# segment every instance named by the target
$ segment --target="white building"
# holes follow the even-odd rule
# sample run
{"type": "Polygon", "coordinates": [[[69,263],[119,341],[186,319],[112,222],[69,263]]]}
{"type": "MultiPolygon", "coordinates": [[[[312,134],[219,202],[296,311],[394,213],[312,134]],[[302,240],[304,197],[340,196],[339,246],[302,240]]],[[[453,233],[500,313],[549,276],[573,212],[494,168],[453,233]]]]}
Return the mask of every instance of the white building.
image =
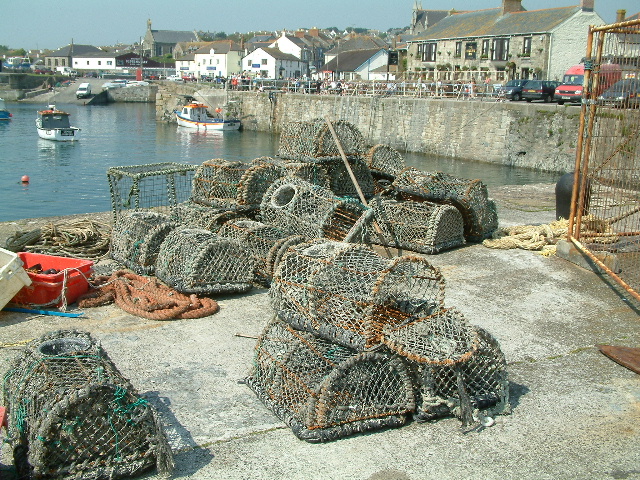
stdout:
{"type": "Polygon", "coordinates": [[[213,77],[227,77],[241,73],[242,69],[241,63],[242,59],[242,52],[239,45],[229,41],[220,41],[216,42],[210,42],[196,50],[196,51],[176,61],[176,74],[192,76],[199,78],[204,76],[213,77]]]}
{"type": "Polygon", "coordinates": [[[265,47],[257,49],[245,56],[242,60],[242,70],[251,74],[249,75],[261,78],[270,78],[274,79],[287,78],[300,78],[307,74],[308,68],[308,64],[290,53],[284,53],[278,49],[265,47]]]}

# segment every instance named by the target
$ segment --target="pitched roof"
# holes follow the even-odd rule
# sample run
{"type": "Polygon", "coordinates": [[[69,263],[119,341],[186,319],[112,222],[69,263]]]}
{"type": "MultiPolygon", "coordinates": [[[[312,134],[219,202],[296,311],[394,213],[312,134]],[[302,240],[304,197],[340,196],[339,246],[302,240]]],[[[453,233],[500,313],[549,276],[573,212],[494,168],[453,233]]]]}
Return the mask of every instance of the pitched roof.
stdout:
{"type": "Polygon", "coordinates": [[[191,42],[198,41],[197,35],[191,31],[182,31],[160,30],[150,30],[152,34],[154,41],[158,43],[176,44],[180,42],[191,42]]]}
{"type": "Polygon", "coordinates": [[[387,48],[388,46],[385,41],[377,37],[359,35],[355,36],[352,36],[345,40],[342,40],[326,54],[333,55],[352,50],[362,50],[376,48],[387,48]]]}
{"type": "Polygon", "coordinates": [[[70,44],[66,46],[52,52],[48,56],[54,57],[73,56],[83,56],[91,52],[104,52],[98,48],[91,45],[70,44]]]}
{"type": "Polygon", "coordinates": [[[498,8],[460,13],[456,13],[441,20],[416,39],[422,40],[430,40],[450,38],[461,38],[487,36],[496,36],[517,34],[549,32],[563,22],[581,10],[579,6],[572,6],[548,9],[516,12],[501,15],[502,9],[498,8]]]}
{"type": "Polygon", "coordinates": [[[239,45],[230,40],[222,40],[220,41],[208,42],[204,45],[197,49],[193,54],[209,54],[211,49],[215,49],[214,50],[216,54],[225,54],[231,51],[240,51],[241,49],[239,45]]]}
{"type": "Polygon", "coordinates": [[[274,58],[278,60],[285,60],[296,61],[298,62],[302,60],[292,54],[284,53],[278,49],[274,48],[263,47],[262,50],[274,58]]]}
{"type": "Polygon", "coordinates": [[[323,66],[321,70],[328,71],[333,71],[350,72],[355,71],[379,52],[385,50],[382,48],[372,48],[374,49],[354,50],[341,53],[323,66]]]}
{"type": "Polygon", "coordinates": [[[413,27],[419,26],[422,30],[429,28],[435,24],[449,15],[449,11],[445,10],[416,10],[414,14],[415,15],[414,20],[413,27]]]}

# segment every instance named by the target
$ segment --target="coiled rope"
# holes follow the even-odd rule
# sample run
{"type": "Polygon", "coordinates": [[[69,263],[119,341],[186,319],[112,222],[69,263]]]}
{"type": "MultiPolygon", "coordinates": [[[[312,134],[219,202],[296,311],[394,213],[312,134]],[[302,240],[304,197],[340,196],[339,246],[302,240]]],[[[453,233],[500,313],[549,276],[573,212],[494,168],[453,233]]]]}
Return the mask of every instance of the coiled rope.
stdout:
{"type": "Polygon", "coordinates": [[[214,314],[220,310],[217,302],[209,298],[183,294],[161,283],[157,278],[138,275],[125,270],[118,270],[110,276],[101,276],[94,278],[91,291],[78,299],[79,308],[95,307],[114,303],[123,310],[134,315],[154,320],[189,319],[199,318],[214,314]]]}
{"type": "Polygon", "coordinates": [[[69,257],[95,260],[104,257],[109,251],[111,232],[111,226],[98,223],[91,220],[81,220],[65,224],[48,224],[40,228],[29,231],[18,231],[6,240],[6,249],[15,252],[23,251],[69,257]]]}

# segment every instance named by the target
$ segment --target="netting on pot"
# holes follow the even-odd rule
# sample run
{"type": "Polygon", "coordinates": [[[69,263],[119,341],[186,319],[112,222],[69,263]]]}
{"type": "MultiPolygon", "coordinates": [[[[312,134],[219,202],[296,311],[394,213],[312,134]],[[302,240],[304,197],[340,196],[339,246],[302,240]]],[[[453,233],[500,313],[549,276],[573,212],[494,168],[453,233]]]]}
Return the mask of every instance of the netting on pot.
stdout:
{"type": "Polygon", "coordinates": [[[15,360],[4,378],[3,394],[9,413],[9,436],[14,455],[14,461],[20,478],[47,478],[88,480],[129,477],[154,467],[167,474],[173,466],[171,451],[153,408],[121,374],[101,346],[88,333],[75,331],[59,331],[50,333],[30,343],[15,360]]]}
{"type": "MultiPolygon", "coordinates": [[[[329,188],[336,196],[343,197],[350,196],[355,198],[359,198],[359,194],[347,169],[343,159],[340,157],[327,157],[317,160],[327,172],[329,179],[329,188]]],[[[347,161],[360,189],[365,198],[369,198],[374,195],[375,189],[375,183],[371,173],[364,160],[358,156],[348,156],[347,161]]]]}
{"type": "Polygon", "coordinates": [[[444,280],[439,271],[422,257],[403,256],[390,260],[382,257],[366,246],[349,243],[315,240],[292,247],[283,257],[275,273],[270,290],[271,303],[278,316],[298,329],[305,330],[337,343],[359,350],[373,349],[381,343],[383,329],[390,325],[402,325],[416,318],[427,316],[441,309],[444,303],[444,280]]]}
{"type": "Polygon", "coordinates": [[[191,200],[198,204],[222,208],[237,204],[238,192],[238,185],[242,177],[249,167],[249,164],[237,161],[229,161],[222,159],[214,159],[203,162],[197,169],[194,176],[191,196],[191,200]]]}
{"type": "Polygon", "coordinates": [[[273,274],[272,267],[268,262],[269,253],[283,240],[288,237],[275,227],[256,221],[241,219],[227,221],[219,230],[218,235],[238,241],[254,260],[255,264],[255,282],[264,286],[269,286],[273,274]]]}
{"type": "Polygon", "coordinates": [[[161,246],[156,263],[156,276],[165,283],[180,292],[205,294],[220,293],[236,293],[245,292],[251,289],[254,275],[255,261],[237,240],[222,237],[207,230],[198,229],[180,228],[172,232],[161,246]]]}
{"type": "Polygon", "coordinates": [[[433,254],[465,244],[464,231],[464,222],[459,210],[450,205],[430,202],[400,201],[383,197],[377,196],[369,201],[369,207],[373,209],[375,219],[383,235],[379,235],[370,222],[365,227],[365,242],[379,244],[426,254],[433,254]]]}
{"type": "Polygon", "coordinates": [[[122,211],[112,229],[111,248],[111,257],[115,260],[141,275],[153,274],[158,253],[166,236],[176,228],[177,224],[171,220],[169,216],[149,211],[122,211]]]}
{"type": "Polygon", "coordinates": [[[404,159],[400,152],[388,145],[379,144],[370,148],[365,157],[366,163],[375,179],[377,177],[392,180],[406,167],[404,159]]]}
{"type": "MultiPolygon", "coordinates": [[[[328,126],[324,119],[316,119],[306,122],[292,122],[284,124],[280,136],[280,141],[278,151],[278,156],[285,159],[298,160],[305,157],[315,158],[329,156],[338,157],[340,152],[328,126]]],[[[352,123],[342,120],[331,123],[343,149],[345,155],[362,155],[365,151],[365,142],[362,134],[352,123]]]]}
{"type": "Polygon", "coordinates": [[[402,426],[415,408],[415,395],[411,375],[405,363],[400,357],[377,352],[358,352],[346,347],[338,345],[309,333],[296,330],[275,318],[267,326],[257,342],[252,368],[246,380],[248,384],[265,404],[290,427],[296,436],[310,442],[328,441],[356,433],[387,427],[402,426]]]}
{"type": "Polygon", "coordinates": [[[491,236],[498,226],[498,217],[495,203],[489,199],[486,185],[480,180],[469,180],[456,177],[442,172],[432,173],[423,172],[414,168],[407,168],[400,173],[393,182],[393,186],[403,199],[419,201],[425,200],[450,203],[460,210],[464,220],[465,230],[466,241],[479,242],[491,236]]]}
{"type": "Polygon", "coordinates": [[[308,238],[325,238],[340,240],[357,235],[364,227],[361,218],[367,209],[361,203],[354,200],[336,197],[331,190],[311,184],[297,177],[283,177],[272,184],[264,195],[260,208],[260,221],[272,225],[286,233],[302,235],[308,238]]]}
{"type": "Polygon", "coordinates": [[[258,163],[249,167],[244,173],[240,179],[237,188],[237,204],[251,206],[258,208],[266,191],[273,182],[285,174],[285,170],[281,166],[271,163],[258,163]]]}
{"type": "Polygon", "coordinates": [[[172,208],[170,218],[178,224],[185,227],[204,229],[216,233],[226,221],[237,219],[247,219],[248,216],[253,215],[253,209],[241,207],[231,210],[224,208],[217,208],[201,205],[190,201],[179,204],[172,208]]]}
{"type": "Polygon", "coordinates": [[[510,413],[508,376],[505,357],[496,339],[485,330],[477,326],[472,326],[476,343],[476,347],[471,356],[464,361],[450,365],[412,360],[411,364],[418,382],[418,404],[415,417],[419,421],[426,421],[453,415],[463,417],[462,402],[470,402],[475,422],[480,421],[482,416],[492,416],[510,413]]]}

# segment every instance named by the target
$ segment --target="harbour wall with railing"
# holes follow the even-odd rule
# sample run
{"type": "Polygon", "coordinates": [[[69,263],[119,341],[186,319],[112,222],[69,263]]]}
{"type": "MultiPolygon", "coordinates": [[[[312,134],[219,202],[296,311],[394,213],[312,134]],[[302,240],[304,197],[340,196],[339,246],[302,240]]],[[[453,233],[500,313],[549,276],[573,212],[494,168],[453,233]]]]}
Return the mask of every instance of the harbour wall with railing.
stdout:
{"type": "Polygon", "coordinates": [[[233,91],[197,84],[183,84],[165,85],[163,81],[156,96],[157,119],[173,122],[172,113],[189,95],[209,105],[211,109],[223,108],[228,115],[240,117],[244,129],[279,133],[284,124],[321,118],[342,119],[352,123],[362,132],[369,145],[386,144],[400,150],[445,156],[462,160],[473,160],[560,173],[571,172],[574,168],[580,107],[533,102],[505,102],[493,96],[469,98],[464,96],[446,97],[407,95],[361,95],[313,94],[276,91],[233,91]]]}

